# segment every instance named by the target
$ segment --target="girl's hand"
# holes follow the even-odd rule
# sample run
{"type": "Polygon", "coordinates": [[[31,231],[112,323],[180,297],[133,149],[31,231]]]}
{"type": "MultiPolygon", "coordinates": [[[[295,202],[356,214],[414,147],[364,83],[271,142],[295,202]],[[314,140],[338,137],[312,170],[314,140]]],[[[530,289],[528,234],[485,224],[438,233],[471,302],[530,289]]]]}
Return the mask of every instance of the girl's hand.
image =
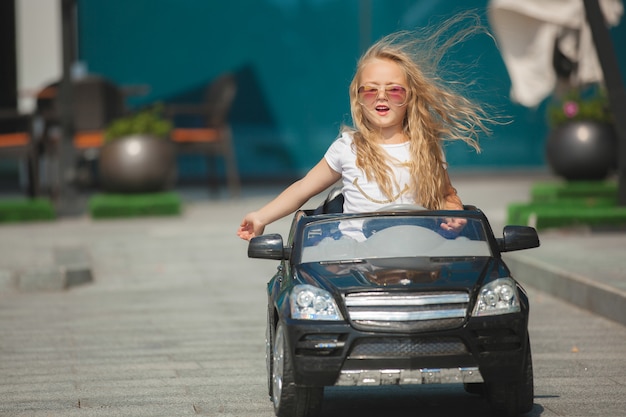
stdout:
{"type": "Polygon", "coordinates": [[[237,235],[242,239],[249,241],[253,237],[263,235],[265,225],[258,219],[255,212],[253,212],[246,215],[242,221],[237,231],[237,235]]]}
{"type": "MultiPolygon", "coordinates": [[[[443,230],[452,234],[460,233],[467,223],[467,219],[463,218],[445,218],[443,222],[439,225],[443,230]]],[[[449,184],[448,191],[448,195],[446,197],[444,207],[445,210],[462,210],[464,209],[463,205],[454,188],[449,184]]],[[[449,183],[449,177],[447,182],[449,183]]]]}
{"type": "Polygon", "coordinates": [[[439,225],[443,230],[457,233],[461,231],[465,226],[468,220],[464,218],[445,218],[443,222],[439,225]]]}

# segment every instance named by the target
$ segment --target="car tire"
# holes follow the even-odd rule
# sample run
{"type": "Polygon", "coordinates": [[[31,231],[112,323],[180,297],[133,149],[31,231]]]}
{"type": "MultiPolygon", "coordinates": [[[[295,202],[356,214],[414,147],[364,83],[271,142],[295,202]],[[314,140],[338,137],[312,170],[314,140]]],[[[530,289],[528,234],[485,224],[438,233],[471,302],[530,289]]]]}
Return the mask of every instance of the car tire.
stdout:
{"type": "Polygon", "coordinates": [[[274,326],[273,323],[273,310],[269,304],[268,306],[267,315],[266,336],[265,340],[266,346],[266,367],[267,377],[268,393],[270,401],[273,401],[272,367],[273,357],[274,326]]]}
{"type": "Polygon", "coordinates": [[[527,351],[525,363],[525,367],[521,383],[518,394],[518,402],[519,413],[526,413],[532,410],[534,403],[534,381],[530,341],[528,338],[527,343],[527,351]]]}
{"type": "Polygon", "coordinates": [[[487,392],[489,401],[495,416],[516,417],[532,410],[534,402],[534,379],[533,374],[531,349],[529,340],[527,338],[527,346],[524,367],[519,383],[497,384],[489,384],[487,392]]]}
{"type": "Polygon", "coordinates": [[[294,379],[293,360],[286,336],[283,324],[279,321],[275,330],[271,355],[271,385],[272,399],[276,417],[314,417],[318,416],[320,411],[323,397],[323,387],[311,387],[295,386],[294,379]]]}
{"type": "Polygon", "coordinates": [[[464,390],[468,393],[470,394],[481,395],[481,396],[485,394],[485,384],[483,383],[464,383],[464,390]]]}

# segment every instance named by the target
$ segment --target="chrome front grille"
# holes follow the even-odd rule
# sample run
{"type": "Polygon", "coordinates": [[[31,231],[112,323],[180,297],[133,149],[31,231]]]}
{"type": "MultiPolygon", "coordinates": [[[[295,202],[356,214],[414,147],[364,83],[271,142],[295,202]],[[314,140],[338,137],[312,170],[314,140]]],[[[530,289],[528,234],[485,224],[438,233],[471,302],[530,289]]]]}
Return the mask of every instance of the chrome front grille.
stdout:
{"type": "Polygon", "coordinates": [[[469,294],[465,292],[405,293],[400,294],[372,292],[347,294],[345,300],[350,319],[357,327],[379,329],[383,328],[398,330],[434,330],[454,328],[462,325],[465,319],[469,302],[469,294]]]}

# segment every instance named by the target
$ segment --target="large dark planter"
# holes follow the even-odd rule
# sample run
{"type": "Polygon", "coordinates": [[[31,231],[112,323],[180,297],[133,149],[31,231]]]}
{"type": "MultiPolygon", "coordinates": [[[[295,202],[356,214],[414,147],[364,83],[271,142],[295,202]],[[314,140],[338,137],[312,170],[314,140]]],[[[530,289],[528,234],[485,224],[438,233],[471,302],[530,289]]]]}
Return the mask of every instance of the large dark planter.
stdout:
{"type": "Polygon", "coordinates": [[[143,193],[163,191],[173,186],[176,178],[176,154],[174,144],[168,140],[147,135],[133,135],[107,142],[102,148],[99,163],[99,171],[101,186],[105,191],[113,193],[143,193]]]}
{"type": "Polygon", "coordinates": [[[547,161],[555,174],[571,181],[592,181],[605,179],[617,166],[617,136],[613,126],[609,124],[592,121],[572,121],[561,125],[552,130],[548,138],[546,149],[547,161]]]}

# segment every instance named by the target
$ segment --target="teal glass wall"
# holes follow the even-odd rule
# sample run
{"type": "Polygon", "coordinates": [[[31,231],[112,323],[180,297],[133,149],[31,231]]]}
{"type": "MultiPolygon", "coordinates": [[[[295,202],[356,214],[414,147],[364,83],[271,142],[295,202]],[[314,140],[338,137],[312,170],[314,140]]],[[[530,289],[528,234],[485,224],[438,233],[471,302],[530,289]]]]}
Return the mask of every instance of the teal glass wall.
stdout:
{"type": "MultiPolygon", "coordinates": [[[[186,97],[198,99],[200,89],[222,72],[231,71],[237,74],[240,89],[231,115],[238,162],[244,181],[299,177],[316,163],[336,136],[341,124],[350,122],[347,91],[357,59],[364,48],[383,35],[402,29],[412,29],[434,23],[462,10],[473,9],[482,15],[486,25],[486,0],[239,0],[78,0],[79,55],[90,71],[123,86],[141,85],[150,87],[147,94],[129,98],[131,107],[186,97]]],[[[493,127],[493,135],[482,138],[483,153],[477,154],[463,144],[448,145],[447,156],[452,169],[500,170],[522,168],[542,168],[544,164],[544,145],[547,132],[543,107],[528,109],[510,102],[508,97],[510,81],[494,41],[486,36],[476,36],[453,52],[452,58],[466,65],[463,81],[473,83],[467,94],[510,118],[510,124],[493,127]]],[[[180,164],[182,178],[202,177],[205,166],[201,158],[185,157],[180,164]]],[[[623,23],[616,33],[620,41],[624,38],[623,23]]],[[[626,65],[620,54],[622,69],[626,65]]]]}

